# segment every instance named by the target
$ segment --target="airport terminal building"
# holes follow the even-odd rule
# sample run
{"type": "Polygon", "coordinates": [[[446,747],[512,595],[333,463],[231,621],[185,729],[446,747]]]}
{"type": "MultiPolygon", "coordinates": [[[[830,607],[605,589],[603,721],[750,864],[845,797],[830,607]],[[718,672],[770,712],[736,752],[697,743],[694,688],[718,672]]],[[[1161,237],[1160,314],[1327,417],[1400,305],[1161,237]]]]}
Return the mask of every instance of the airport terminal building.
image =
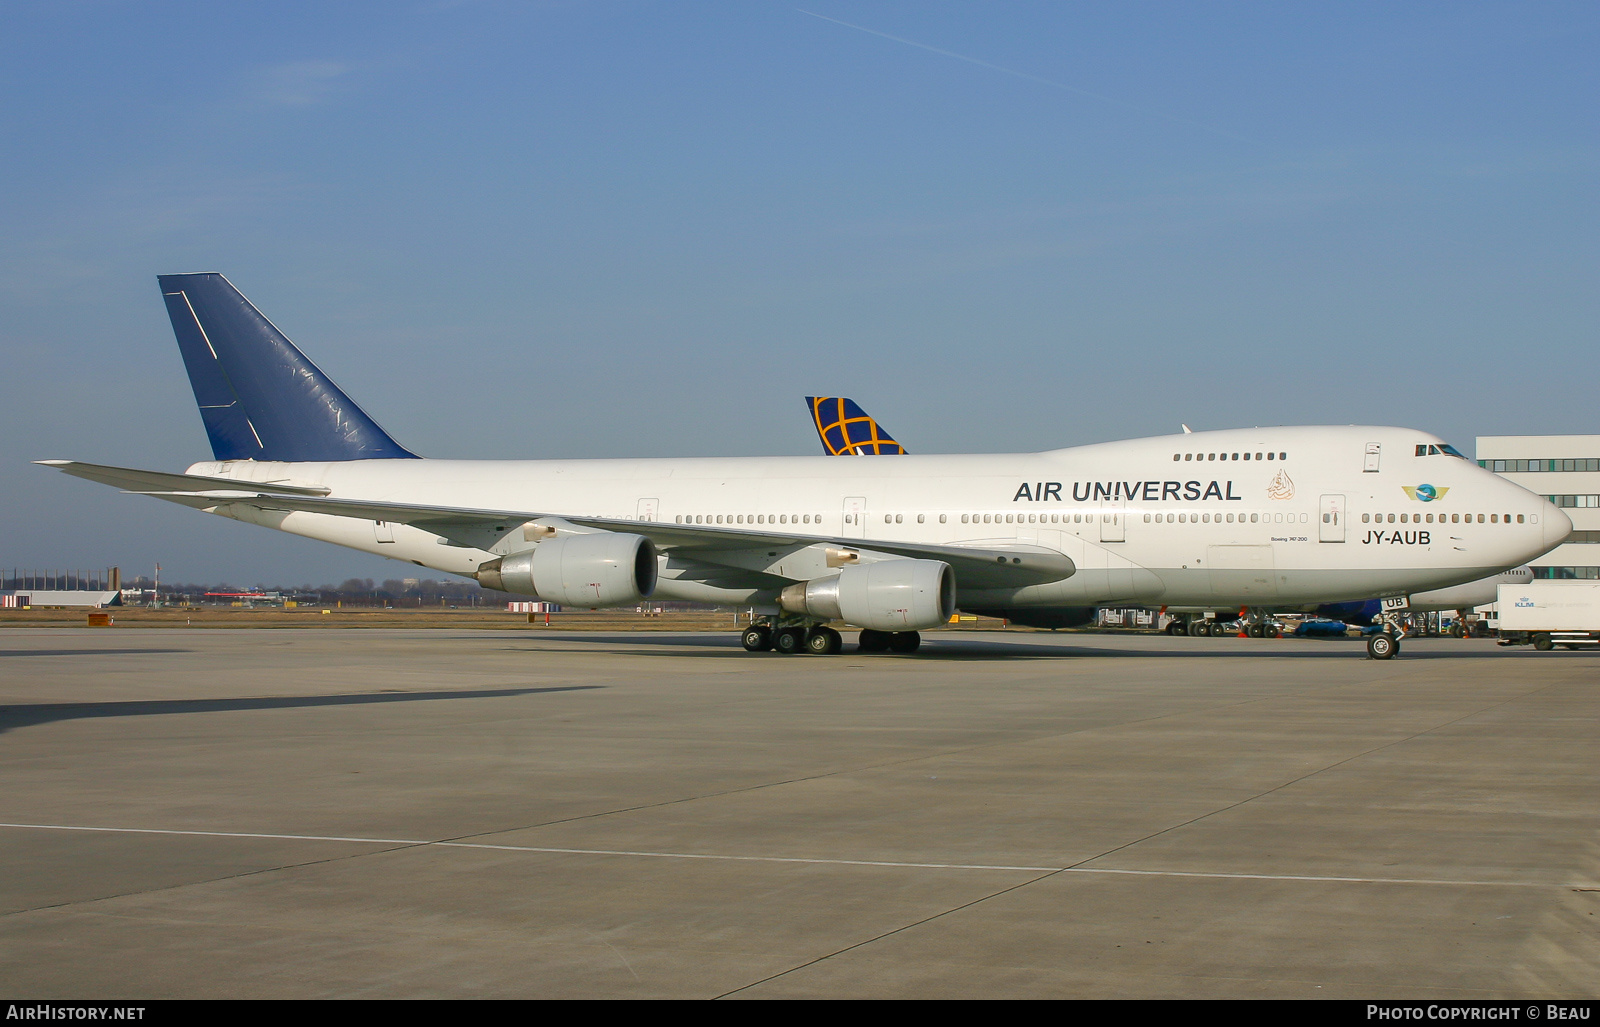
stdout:
{"type": "Polygon", "coordinates": [[[1550,500],[1570,516],[1575,528],[1565,543],[1531,564],[1536,579],[1600,579],[1600,435],[1517,435],[1509,436],[1479,436],[1475,442],[1478,464],[1550,500]]]}

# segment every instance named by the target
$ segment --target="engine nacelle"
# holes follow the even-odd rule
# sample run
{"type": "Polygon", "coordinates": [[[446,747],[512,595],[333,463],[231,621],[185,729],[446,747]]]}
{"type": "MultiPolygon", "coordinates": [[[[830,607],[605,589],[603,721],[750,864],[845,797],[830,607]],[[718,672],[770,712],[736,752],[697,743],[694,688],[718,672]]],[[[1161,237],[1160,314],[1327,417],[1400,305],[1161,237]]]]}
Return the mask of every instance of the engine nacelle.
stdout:
{"type": "Polygon", "coordinates": [[[487,588],[514,593],[536,595],[544,600],[572,606],[600,607],[635,602],[652,594],[657,580],[657,550],[648,538],[634,534],[607,532],[564,536],[538,543],[532,550],[489,561],[481,566],[474,577],[487,588]]]}
{"type": "Polygon", "coordinates": [[[949,565],[933,560],[888,560],[843,568],[839,574],[785,587],[780,597],[780,606],[786,611],[829,619],[839,619],[859,627],[883,631],[909,631],[931,628],[947,623],[955,610],[955,576],[949,565]]]}

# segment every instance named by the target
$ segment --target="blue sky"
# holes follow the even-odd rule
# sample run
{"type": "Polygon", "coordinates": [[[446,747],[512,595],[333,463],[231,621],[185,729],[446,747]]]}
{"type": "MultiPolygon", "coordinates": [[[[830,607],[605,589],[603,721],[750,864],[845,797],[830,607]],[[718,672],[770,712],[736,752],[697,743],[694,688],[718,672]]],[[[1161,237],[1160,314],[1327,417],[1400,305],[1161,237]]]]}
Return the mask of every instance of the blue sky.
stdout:
{"type": "Polygon", "coordinates": [[[500,457],[814,453],[800,397],[817,392],[855,396],[915,452],[1032,450],[1195,428],[1291,423],[1400,423],[1439,432],[1469,450],[1474,434],[1597,432],[1592,365],[1600,310],[1597,115],[1600,8],[1592,3],[804,3],[7,3],[0,116],[0,404],[0,564],[164,570],[165,578],[293,583],[404,575],[401,565],[131,497],[28,465],[49,456],[176,470],[210,455],[153,278],[163,272],[222,270],[404,445],[424,455],[500,457]]]}

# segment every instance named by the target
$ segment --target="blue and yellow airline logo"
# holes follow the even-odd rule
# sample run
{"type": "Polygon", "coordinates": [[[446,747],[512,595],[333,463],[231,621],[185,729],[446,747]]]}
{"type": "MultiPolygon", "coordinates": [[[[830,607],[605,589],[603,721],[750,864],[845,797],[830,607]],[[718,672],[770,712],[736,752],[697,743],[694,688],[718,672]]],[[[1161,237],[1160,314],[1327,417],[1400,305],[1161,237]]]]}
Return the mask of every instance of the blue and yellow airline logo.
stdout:
{"type": "Polygon", "coordinates": [[[1423,502],[1431,502],[1443,498],[1448,491],[1450,487],[1437,487],[1430,484],[1422,484],[1415,486],[1400,486],[1410,499],[1423,502]]]}
{"type": "Polygon", "coordinates": [[[829,455],[903,455],[907,451],[885,431],[851,399],[837,397],[807,397],[806,401],[825,452],[829,455]]]}

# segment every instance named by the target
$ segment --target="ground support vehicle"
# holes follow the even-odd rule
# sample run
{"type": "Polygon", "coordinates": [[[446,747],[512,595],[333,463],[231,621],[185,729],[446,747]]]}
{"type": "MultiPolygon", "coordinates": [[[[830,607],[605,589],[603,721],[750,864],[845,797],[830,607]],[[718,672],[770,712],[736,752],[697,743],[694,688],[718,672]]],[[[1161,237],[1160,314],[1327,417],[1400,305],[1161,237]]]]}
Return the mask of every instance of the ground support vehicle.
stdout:
{"type": "Polygon", "coordinates": [[[1503,646],[1530,644],[1537,650],[1548,651],[1558,646],[1571,649],[1600,645],[1600,582],[1543,580],[1519,584],[1500,586],[1497,605],[1499,614],[1499,644],[1503,646]]]}

